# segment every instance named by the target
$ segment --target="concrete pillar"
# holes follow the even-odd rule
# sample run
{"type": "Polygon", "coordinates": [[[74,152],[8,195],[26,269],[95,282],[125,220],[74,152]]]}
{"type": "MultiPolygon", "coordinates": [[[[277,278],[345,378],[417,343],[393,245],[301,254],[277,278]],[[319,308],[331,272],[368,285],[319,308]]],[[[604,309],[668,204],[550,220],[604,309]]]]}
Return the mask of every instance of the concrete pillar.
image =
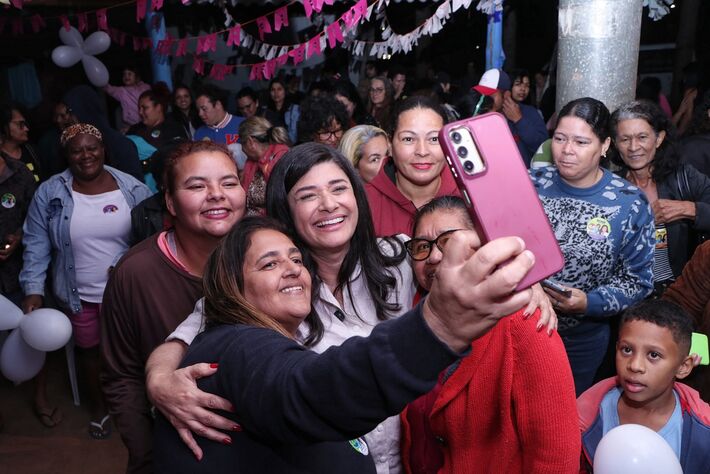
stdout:
{"type": "Polygon", "coordinates": [[[602,101],[612,111],[624,102],[634,99],[635,94],[642,13],[642,0],[559,0],[557,87],[556,110],[558,111],[568,102],[577,98],[589,96],[602,101]]]}

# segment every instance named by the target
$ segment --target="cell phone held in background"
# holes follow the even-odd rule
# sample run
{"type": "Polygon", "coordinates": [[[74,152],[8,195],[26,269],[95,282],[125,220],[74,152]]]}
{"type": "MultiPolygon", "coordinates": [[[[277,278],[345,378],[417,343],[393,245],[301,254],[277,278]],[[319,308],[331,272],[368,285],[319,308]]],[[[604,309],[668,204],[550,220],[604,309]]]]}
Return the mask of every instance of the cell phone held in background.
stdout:
{"type": "Polygon", "coordinates": [[[453,175],[468,207],[479,235],[484,243],[501,237],[518,236],[524,240],[527,248],[535,254],[535,264],[516,289],[522,290],[560,271],[564,265],[564,258],[557,241],[504,116],[498,113],[489,113],[445,125],[439,132],[439,140],[453,175]]]}
{"type": "Polygon", "coordinates": [[[549,279],[545,279],[540,282],[542,286],[558,293],[566,298],[570,298],[572,295],[572,291],[559,283],[555,281],[549,279]]]}

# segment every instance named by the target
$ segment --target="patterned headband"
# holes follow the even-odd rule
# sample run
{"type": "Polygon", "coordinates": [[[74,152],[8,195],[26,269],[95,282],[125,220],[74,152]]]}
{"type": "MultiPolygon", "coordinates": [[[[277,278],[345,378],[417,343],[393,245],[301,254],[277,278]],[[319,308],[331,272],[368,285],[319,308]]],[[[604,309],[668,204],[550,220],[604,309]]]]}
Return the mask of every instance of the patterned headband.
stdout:
{"type": "Polygon", "coordinates": [[[61,135],[60,139],[60,143],[63,148],[68,142],[75,137],[81,134],[85,134],[92,135],[102,142],[102,135],[100,131],[94,126],[90,124],[84,123],[80,123],[71,125],[64,130],[61,135]]]}

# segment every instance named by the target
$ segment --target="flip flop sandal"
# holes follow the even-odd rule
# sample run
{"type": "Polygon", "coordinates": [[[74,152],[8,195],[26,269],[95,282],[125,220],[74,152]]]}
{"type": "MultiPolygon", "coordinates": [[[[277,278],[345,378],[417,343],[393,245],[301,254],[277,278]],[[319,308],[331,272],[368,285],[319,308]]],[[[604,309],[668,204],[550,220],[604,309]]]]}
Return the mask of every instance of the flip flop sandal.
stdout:
{"type": "Polygon", "coordinates": [[[90,422],[88,431],[90,436],[94,439],[99,440],[107,439],[111,435],[111,431],[110,418],[108,414],[102,418],[100,422],[96,422],[94,421],[90,422]]]}
{"type": "Polygon", "coordinates": [[[36,406],[34,408],[34,412],[38,419],[45,427],[52,428],[58,425],[62,420],[61,412],[59,411],[58,406],[50,409],[42,409],[36,406]]]}

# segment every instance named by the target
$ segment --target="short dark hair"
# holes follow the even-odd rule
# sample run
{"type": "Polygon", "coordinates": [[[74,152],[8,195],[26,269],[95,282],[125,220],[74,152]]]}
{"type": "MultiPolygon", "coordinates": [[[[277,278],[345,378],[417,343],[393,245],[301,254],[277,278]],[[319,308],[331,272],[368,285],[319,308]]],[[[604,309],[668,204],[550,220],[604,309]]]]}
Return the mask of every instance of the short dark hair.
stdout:
{"type": "Polygon", "coordinates": [[[691,316],[680,306],[674,303],[662,299],[660,300],[644,300],[630,307],[622,314],[619,328],[621,329],[627,323],[633,321],[645,321],[670,330],[674,340],[683,356],[688,355],[690,349],[693,329],[693,321],[691,316]]]}
{"type": "Polygon", "coordinates": [[[4,137],[8,137],[9,133],[9,129],[12,118],[13,111],[19,112],[23,117],[27,118],[26,110],[19,102],[10,101],[0,104],[0,136],[4,137]]]}
{"type": "Polygon", "coordinates": [[[258,102],[258,96],[254,90],[250,87],[249,86],[245,86],[239,90],[236,96],[237,100],[238,100],[245,97],[250,97],[254,102],[258,102]]]}
{"type": "Polygon", "coordinates": [[[414,222],[412,228],[412,235],[413,238],[422,218],[439,210],[451,212],[459,212],[467,225],[469,225],[472,230],[474,228],[474,224],[467,207],[463,199],[457,196],[449,195],[444,196],[440,196],[433,199],[418,209],[414,217],[414,222]]]}
{"type": "Polygon", "coordinates": [[[413,95],[396,104],[391,120],[390,127],[387,131],[391,137],[397,128],[400,115],[410,110],[418,108],[429,109],[438,114],[442,118],[444,125],[448,121],[446,112],[445,111],[438,101],[425,96],[413,95]]]}
{"type": "MultiPolygon", "coordinates": [[[[609,124],[611,137],[615,140],[618,132],[618,125],[621,121],[639,119],[646,121],[657,136],[663,131],[666,135],[660,146],[656,149],[651,169],[653,180],[657,183],[662,182],[676,171],[680,162],[680,158],[675,139],[675,130],[670,119],[657,104],[647,100],[634,100],[621,105],[611,116],[609,124]]],[[[627,172],[628,168],[619,154],[618,150],[614,149],[611,153],[611,161],[627,172]]]]}
{"type": "Polygon", "coordinates": [[[347,111],[342,103],[336,99],[331,95],[308,96],[301,104],[301,110],[297,126],[299,142],[305,142],[312,141],[319,130],[327,129],[330,125],[332,120],[336,120],[345,130],[349,127],[350,123],[347,111]]]}
{"type": "Polygon", "coordinates": [[[609,137],[609,129],[610,113],[607,107],[599,100],[589,97],[585,97],[570,101],[560,110],[555,129],[559,124],[561,119],[569,116],[580,118],[590,125],[595,135],[603,142],[609,137]]]}
{"type": "Polygon", "coordinates": [[[384,270],[388,267],[392,267],[401,263],[406,256],[404,247],[397,239],[387,239],[394,252],[394,256],[385,255],[378,244],[365,189],[361,179],[349,160],[338,151],[326,145],[309,142],[294,147],[284,154],[273,169],[267,185],[266,198],[267,214],[281,222],[295,235],[295,241],[302,250],[308,247],[295,231],[296,227],[288,203],[288,194],[295,184],[316,165],[323,163],[334,163],[346,174],[354,193],[358,211],[358,218],[354,234],[348,251],[338,273],[337,291],[350,284],[351,277],[360,265],[379,320],[384,320],[404,305],[411,306],[411,301],[397,301],[393,303],[388,301],[389,294],[396,294],[396,279],[384,270]]]}
{"type": "Polygon", "coordinates": [[[148,98],[154,106],[160,105],[161,108],[164,115],[167,115],[171,94],[171,93],[167,86],[164,82],[158,82],[149,89],[140,94],[138,102],[145,98],[148,98]]]}
{"type": "Polygon", "coordinates": [[[227,92],[222,89],[212,85],[207,84],[200,87],[197,91],[195,97],[198,98],[204,96],[208,98],[212,105],[216,105],[217,101],[221,103],[223,108],[226,109],[227,107],[227,92]]]}

